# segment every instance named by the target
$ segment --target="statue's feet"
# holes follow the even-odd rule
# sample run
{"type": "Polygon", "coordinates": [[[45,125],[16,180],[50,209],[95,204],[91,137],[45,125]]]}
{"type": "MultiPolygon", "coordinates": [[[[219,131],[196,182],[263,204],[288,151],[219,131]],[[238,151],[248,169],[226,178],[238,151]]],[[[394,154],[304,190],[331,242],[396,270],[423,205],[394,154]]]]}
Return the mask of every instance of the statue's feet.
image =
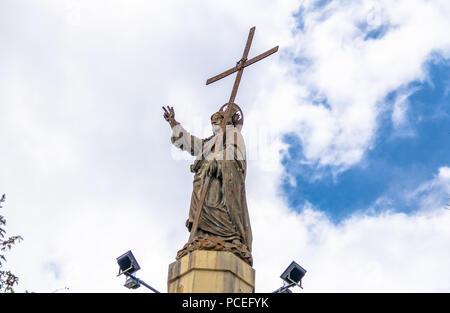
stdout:
{"type": "Polygon", "coordinates": [[[242,244],[240,240],[236,239],[231,242],[228,242],[213,236],[209,236],[201,237],[199,236],[188,242],[182,249],[178,251],[176,258],[177,260],[188,254],[190,252],[197,250],[228,251],[233,253],[242,259],[252,267],[253,261],[252,256],[246,245],[242,244]]]}

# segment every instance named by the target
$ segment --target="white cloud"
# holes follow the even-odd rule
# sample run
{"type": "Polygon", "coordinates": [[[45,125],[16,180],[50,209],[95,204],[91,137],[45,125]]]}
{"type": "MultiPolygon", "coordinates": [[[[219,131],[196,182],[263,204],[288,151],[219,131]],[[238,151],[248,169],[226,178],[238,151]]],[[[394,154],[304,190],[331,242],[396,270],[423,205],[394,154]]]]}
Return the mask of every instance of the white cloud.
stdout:
{"type": "MultiPolygon", "coordinates": [[[[427,79],[427,73],[423,65],[432,58],[432,53],[438,52],[449,58],[450,40],[445,31],[450,28],[448,16],[449,8],[445,2],[414,1],[397,1],[393,3],[389,1],[332,1],[325,8],[317,9],[314,2],[305,2],[303,18],[304,28],[296,35],[292,48],[307,61],[301,68],[299,83],[321,94],[327,101],[329,108],[316,109],[322,112],[321,125],[298,109],[298,114],[290,115],[297,121],[309,121],[315,127],[301,127],[296,130],[304,144],[306,158],[319,160],[319,164],[332,166],[337,171],[344,170],[360,161],[365,151],[372,147],[378,126],[376,117],[390,106],[383,101],[387,94],[407,85],[413,81],[427,79]],[[365,36],[380,24],[385,26],[389,29],[382,37],[375,40],[364,40],[365,36]],[[369,27],[361,27],[365,22],[369,27]]],[[[393,119],[396,124],[401,122],[407,109],[407,103],[402,101],[403,107],[399,103],[393,111],[393,119]]]]}
{"type": "MultiPolygon", "coordinates": [[[[448,5],[442,1],[432,5],[424,1],[383,2],[375,9],[375,2],[334,2],[325,8],[312,10],[308,1],[304,2],[305,30],[293,34],[294,19],[291,15],[299,9],[298,1],[252,1],[238,2],[170,1],[158,2],[128,1],[126,5],[119,1],[43,1],[35,3],[17,1],[6,4],[1,14],[0,35],[4,49],[0,52],[0,66],[4,74],[0,78],[0,140],[3,149],[0,155],[0,192],[8,193],[8,201],[3,211],[8,220],[10,233],[19,233],[26,239],[11,251],[8,263],[20,278],[19,291],[49,292],[66,286],[71,291],[126,291],[117,273],[115,258],[129,249],[133,250],[142,268],[139,276],[156,288],[165,291],[167,266],[188,238],[184,228],[190,197],[192,180],[188,160],[172,160],[169,129],[162,117],[161,105],[174,105],[178,121],[199,135],[206,135],[210,115],[228,99],[233,79],[229,78],[209,86],[203,86],[206,79],[230,67],[240,58],[249,28],[257,26],[250,57],[280,44],[280,52],[246,69],[237,98],[245,113],[244,135],[250,148],[247,182],[248,199],[255,241],[254,252],[258,291],[271,291],[279,287],[279,275],[292,259],[298,260],[309,271],[304,283],[307,290],[448,290],[448,255],[444,246],[449,240],[447,210],[408,216],[395,213],[369,217],[355,217],[337,226],[310,204],[301,214],[291,211],[277,192],[282,172],[279,151],[285,149],[280,136],[287,132],[297,133],[301,138],[307,162],[329,165],[339,171],[356,164],[370,147],[377,129],[376,116],[385,109],[380,102],[386,94],[413,80],[427,78],[423,66],[432,50],[448,54],[448,5]],[[381,40],[363,41],[364,34],[354,26],[367,16],[373,28],[381,23],[396,25],[381,40]],[[307,57],[303,72],[294,71],[293,57],[307,57]],[[407,274],[426,267],[431,272],[421,281],[407,274]],[[310,104],[325,99],[323,106],[310,104]],[[95,267],[95,276],[85,273],[95,267]]],[[[448,176],[444,167],[439,179],[448,176]]]]}
{"type": "MultiPolygon", "coordinates": [[[[264,269],[258,272],[258,279],[267,283],[258,291],[271,292],[270,286],[282,285],[278,277],[293,259],[308,270],[303,282],[304,292],[328,292],[345,291],[360,292],[449,291],[450,272],[447,268],[450,258],[450,252],[447,248],[450,237],[450,211],[444,209],[442,187],[448,192],[450,187],[447,175],[448,167],[442,167],[435,178],[422,184],[420,195],[416,195],[415,200],[420,202],[420,208],[413,214],[396,213],[396,209],[366,216],[363,211],[337,225],[333,223],[315,208],[308,204],[301,214],[290,212],[283,208],[283,204],[274,200],[267,204],[263,201],[252,199],[253,208],[256,208],[253,219],[257,226],[255,231],[260,235],[255,239],[255,267],[264,269]],[[278,268],[270,264],[279,264],[278,268]]],[[[383,199],[386,205],[389,199],[383,199]]]]}
{"type": "Polygon", "coordinates": [[[411,94],[411,92],[409,91],[405,93],[400,93],[394,103],[394,106],[392,116],[392,121],[395,128],[398,128],[404,125],[407,121],[407,113],[409,104],[408,99],[411,94]]]}
{"type": "Polygon", "coordinates": [[[450,167],[441,167],[437,175],[431,180],[420,184],[417,188],[407,195],[408,201],[413,201],[419,204],[417,205],[423,209],[421,210],[441,209],[446,207],[450,194],[450,167]]]}

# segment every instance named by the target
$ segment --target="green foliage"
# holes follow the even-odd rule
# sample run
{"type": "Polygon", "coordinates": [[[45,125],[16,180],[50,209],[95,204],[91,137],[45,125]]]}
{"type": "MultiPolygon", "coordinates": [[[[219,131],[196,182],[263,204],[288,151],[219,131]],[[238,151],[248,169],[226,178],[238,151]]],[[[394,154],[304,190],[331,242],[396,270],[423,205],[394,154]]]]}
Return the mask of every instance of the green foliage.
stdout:
{"type": "MultiPolygon", "coordinates": [[[[0,292],[8,293],[13,293],[14,291],[13,286],[18,283],[18,277],[14,275],[11,271],[7,270],[1,270],[6,262],[6,258],[4,254],[7,251],[11,249],[13,245],[24,239],[20,236],[16,236],[6,237],[6,231],[2,226],[6,226],[6,219],[0,214],[0,292]]],[[[0,208],[2,208],[1,204],[5,201],[5,194],[0,199],[0,208]]]]}

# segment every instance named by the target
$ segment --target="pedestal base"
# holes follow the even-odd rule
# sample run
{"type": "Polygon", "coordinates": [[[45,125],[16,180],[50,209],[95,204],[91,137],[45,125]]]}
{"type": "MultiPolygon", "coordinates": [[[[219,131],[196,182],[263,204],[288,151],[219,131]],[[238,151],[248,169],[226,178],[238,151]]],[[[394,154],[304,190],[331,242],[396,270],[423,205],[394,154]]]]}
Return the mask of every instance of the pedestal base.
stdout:
{"type": "Polygon", "coordinates": [[[219,251],[196,250],[169,265],[168,282],[168,293],[250,293],[254,292],[255,280],[255,270],[245,262],[231,252],[219,251]]]}

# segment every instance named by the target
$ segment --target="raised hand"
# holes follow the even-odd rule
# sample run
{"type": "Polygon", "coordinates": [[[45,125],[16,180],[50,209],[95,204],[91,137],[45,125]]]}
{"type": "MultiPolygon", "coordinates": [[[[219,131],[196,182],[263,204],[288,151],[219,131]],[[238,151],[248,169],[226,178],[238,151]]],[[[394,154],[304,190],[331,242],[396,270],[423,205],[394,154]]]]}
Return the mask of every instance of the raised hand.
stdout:
{"type": "Polygon", "coordinates": [[[175,115],[173,107],[167,106],[167,110],[164,106],[162,107],[164,111],[164,115],[163,115],[166,121],[169,122],[170,126],[173,127],[178,123],[175,119],[175,115]]]}

